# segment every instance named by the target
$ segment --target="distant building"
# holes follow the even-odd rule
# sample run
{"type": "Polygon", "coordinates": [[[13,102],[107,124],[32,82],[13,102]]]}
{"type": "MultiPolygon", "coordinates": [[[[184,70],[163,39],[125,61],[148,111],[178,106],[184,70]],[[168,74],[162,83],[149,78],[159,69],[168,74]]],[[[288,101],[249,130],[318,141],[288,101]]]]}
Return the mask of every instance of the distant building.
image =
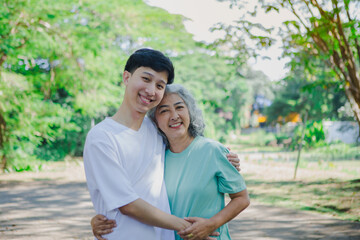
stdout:
{"type": "Polygon", "coordinates": [[[360,139],[358,139],[359,131],[359,127],[357,123],[356,122],[346,121],[323,121],[323,125],[325,134],[325,138],[328,143],[333,142],[339,141],[350,144],[353,143],[360,142],[360,139]]]}

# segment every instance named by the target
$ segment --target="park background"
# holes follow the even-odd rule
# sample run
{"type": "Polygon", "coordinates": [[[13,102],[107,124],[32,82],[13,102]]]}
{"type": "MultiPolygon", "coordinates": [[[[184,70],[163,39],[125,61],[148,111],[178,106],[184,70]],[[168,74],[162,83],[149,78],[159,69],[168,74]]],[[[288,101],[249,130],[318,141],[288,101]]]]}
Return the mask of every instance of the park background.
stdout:
{"type": "Polygon", "coordinates": [[[217,38],[206,41],[195,39],[193,34],[188,32],[184,25],[190,19],[178,14],[172,14],[161,8],[148,5],[146,1],[134,0],[83,1],[17,0],[0,0],[0,155],[2,175],[27,171],[44,171],[53,163],[74,161],[80,163],[86,134],[92,126],[116,111],[124,92],[121,76],[127,57],[138,48],[149,47],[160,50],[170,57],[175,67],[175,82],[185,85],[194,95],[203,111],[206,122],[205,136],[222,142],[240,155],[251,198],[262,203],[324,213],[344,219],[354,221],[360,221],[360,149],[359,145],[360,89],[359,1],[337,1],[297,0],[289,1],[259,1],[250,6],[244,1],[221,1],[230,8],[237,9],[239,15],[235,21],[215,24],[211,30],[219,34],[217,38]],[[258,61],[267,61],[271,67],[274,56],[267,56],[266,51],[276,44],[282,51],[279,57],[286,62],[286,72],[279,78],[270,77],[253,65],[258,61]],[[274,17],[285,18],[280,25],[269,26],[259,23],[257,16],[270,14],[274,17]]]}

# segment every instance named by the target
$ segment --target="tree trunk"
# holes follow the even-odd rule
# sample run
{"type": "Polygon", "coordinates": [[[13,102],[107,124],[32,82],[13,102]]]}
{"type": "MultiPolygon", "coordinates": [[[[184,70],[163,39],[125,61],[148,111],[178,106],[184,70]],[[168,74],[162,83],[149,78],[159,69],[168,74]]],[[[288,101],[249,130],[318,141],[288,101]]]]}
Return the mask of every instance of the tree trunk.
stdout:
{"type": "Polygon", "coordinates": [[[4,118],[0,110],[0,150],[3,150],[2,157],[0,154],[1,159],[0,166],[0,171],[2,171],[3,172],[6,167],[6,154],[4,150],[4,147],[6,139],[6,123],[4,118]]]}
{"type": "Polygon", "coordinates": [[[358,139],[359,141],[360,135],[360,99],[356,99],[350,90],[349,87],[345,87],[345,92],[348,100],[350,104],[351,108],[353,111],[354,115],[359,127],[358,139]]]}
{"type": "Polygon", "coordinates": [[[308,112],[306,112],[305,115],[303,125],[302,133],[298,149],[297,161],[296,162],[294,173],[293,179],[296,179],[297,171],[300,161],[300,159],[302,148],[305,132],[307,124],[308,112]]]}

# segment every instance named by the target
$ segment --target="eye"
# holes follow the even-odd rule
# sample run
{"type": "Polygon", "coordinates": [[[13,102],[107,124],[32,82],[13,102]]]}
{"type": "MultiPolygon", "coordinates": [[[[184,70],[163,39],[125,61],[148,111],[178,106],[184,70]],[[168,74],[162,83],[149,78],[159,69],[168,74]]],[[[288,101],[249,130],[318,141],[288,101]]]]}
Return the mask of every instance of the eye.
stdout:
{"type": "Polygon", "coordinates": [[[146,77],[142,77],[142,78],[145,82],[149,82],[150,80],[150,78],[146,77]]]}
{"type": "Polygon", "coordinates": [[[181,105],[180,105],[175,108],[177,109],[183,109],[185,107],[181,105]]]}
{"type": "Polygon", "coordinates": [[[158,87],[157,88],[160,90],[164,89],[164,86],[160,84],[156,86],[158,87]]]}
{"type": "Polygon", "coordinates": [[[159,111],[160,114],[164,113],[168,111],[168,109],[163,109],[159,111]]]}

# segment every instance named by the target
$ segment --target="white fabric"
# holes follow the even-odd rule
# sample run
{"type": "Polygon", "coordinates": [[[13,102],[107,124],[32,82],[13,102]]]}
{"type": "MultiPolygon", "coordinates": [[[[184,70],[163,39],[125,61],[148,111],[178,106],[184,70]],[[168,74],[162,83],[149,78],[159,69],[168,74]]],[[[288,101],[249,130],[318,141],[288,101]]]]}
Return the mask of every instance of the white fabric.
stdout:
{"type": "Polygon", "coordinates": [[[144,224],[124,215],[119,211],[119,207],[123,206],[139,198],[168,213],[170,213],[169,205],[164,180],[164,154],[165,148],[161,136],[157,133],[157,129],[149,119],[145,117],[140,129],[135,131],[124,126],[109,118],[106,119],[92,128],[87,136],[84,151],[84,164],[88,187],[94,207],[97,213],[105,215],[110,219],[116,219],[117,226],[112,233],[103,236],[110,240],[115,239],[130,239],[169,240],[174,239],[174,232],[144,224]]]}

